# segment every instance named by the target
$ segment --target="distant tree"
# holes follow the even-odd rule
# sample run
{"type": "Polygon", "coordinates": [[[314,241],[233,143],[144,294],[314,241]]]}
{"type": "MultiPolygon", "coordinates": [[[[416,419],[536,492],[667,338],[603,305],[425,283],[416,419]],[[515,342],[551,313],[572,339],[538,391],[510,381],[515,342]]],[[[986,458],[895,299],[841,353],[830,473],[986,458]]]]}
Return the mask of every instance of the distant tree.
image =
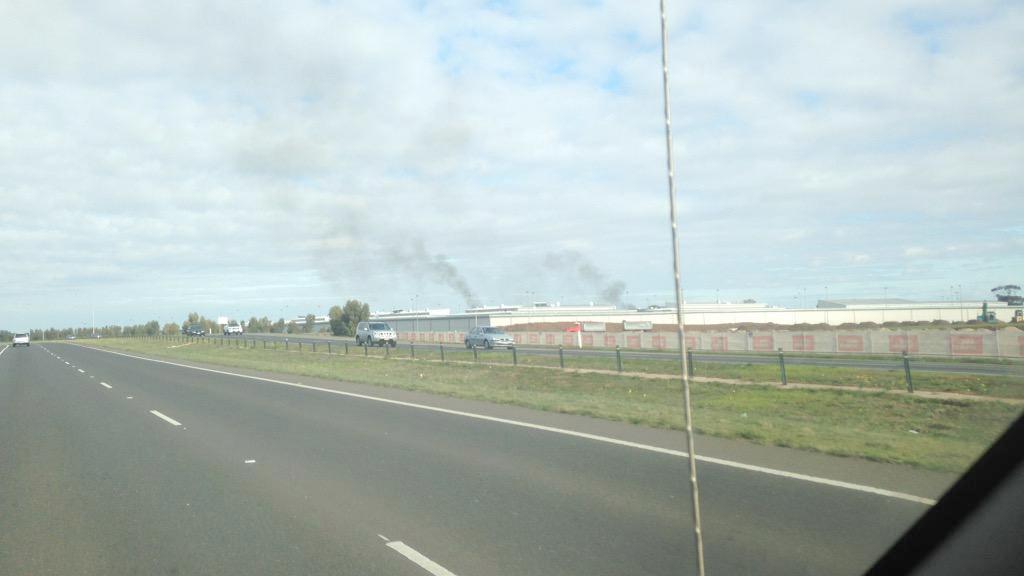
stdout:
{"type": "Polygon", "coordinates": [[[305,319],[303,327],[303,331],[307,333],[311,333],[315,325],[315,314],[306,314],[305,319]]]}
{"type": "Polygon", "coordinates": [[[176,335],[180,333],[180,328],[178,324],[172,322],[164,325],[163,328],[163,333],[166,335],[176,335]]]}
{"type": "Polygon", "coordinates": [[[302,330],[297,323],[293,320],[288,322],[287,327],[287,332],[290,334],[294,334],[298,333],[302,330]]]}
{"type": "Polygon", "coordinates": [[[344,335],[344,324],[342,319],[343,311],[340,306],[335,305],[331,307],[328,313],[331,332],[336,336],[340,336],[344,335]]]}
{"type": "Polygon", "coordinates": [[[351,336],[355,334],[358,323],[369,319],[369,304],[353,299],[346,302],[340,315],[342,331],[340,335],[351,336]]]}
{"type": "Polygon", "coordinates": [[[160,323],[156,320],[150,320],[144,327],[144,331],[146,335],[152,336],[158,334],[160,330],[160,323]]]}
{"type": "Polygon", "coordinates": [[[245,328],[250,332],[261,332],[265,331],[265,328],[261,326],[260,322],[254,315],[247,323],[245,328]]]}
{"type": "Polygon", "coordinates": [[[271,328],[271,332],[276,333],[284,333],[286,325],[284,318],[280,318],[275,322],[274,322],[271,328]]]}

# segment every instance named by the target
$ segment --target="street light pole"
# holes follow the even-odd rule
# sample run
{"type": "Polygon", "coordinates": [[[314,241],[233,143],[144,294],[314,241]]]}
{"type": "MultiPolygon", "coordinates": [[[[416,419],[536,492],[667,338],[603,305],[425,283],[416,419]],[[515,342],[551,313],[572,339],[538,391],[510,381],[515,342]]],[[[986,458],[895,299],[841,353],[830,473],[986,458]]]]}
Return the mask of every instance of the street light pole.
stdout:
{"type": "Polygon", "coordinates": [[[962,291],[962,284],[957,284],[958,292],[959,306],[960,310],[961,322],[964,322],[965,318],[964,317],[963,296],[962,291]]]}

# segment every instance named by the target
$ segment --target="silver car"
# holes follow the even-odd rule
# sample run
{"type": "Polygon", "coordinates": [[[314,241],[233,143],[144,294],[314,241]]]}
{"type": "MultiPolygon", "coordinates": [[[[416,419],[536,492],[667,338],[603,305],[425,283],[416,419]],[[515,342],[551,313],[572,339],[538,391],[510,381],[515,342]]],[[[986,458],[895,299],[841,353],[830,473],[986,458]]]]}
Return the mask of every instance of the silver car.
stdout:
{"type": "Polygon", "coordinates": [[[364,345],[362,344],[382,346],[387,345],[394,347],[397,345],[397,334],[389,324],[385,322],[371,322],[361,322],[357,325],[356,338],[357,345],[364,345]]]}
{"type": "Polygon", "coordinates": [[[497,347],[513,348],[515,345],[513,337],[501,329],[494,327],[478,327],[472,329],[467,335],[465,339],[465,344],[466,348],[471,348],[481,346],[490,349],[497,347]]]}

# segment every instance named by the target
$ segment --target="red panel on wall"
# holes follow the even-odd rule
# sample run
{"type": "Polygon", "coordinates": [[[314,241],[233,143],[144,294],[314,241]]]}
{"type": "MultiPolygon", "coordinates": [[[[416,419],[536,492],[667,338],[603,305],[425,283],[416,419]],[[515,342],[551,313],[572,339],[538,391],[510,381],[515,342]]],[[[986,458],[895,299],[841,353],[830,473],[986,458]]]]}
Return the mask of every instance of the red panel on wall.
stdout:
{"type": "Polygon", "coordinates": [[[553,334],[545,334],[545,343],[548,345],[554,345],[555,343],[555,338],[553,334]]]}
{"type": "Polygon", "coordinates": [[[840,335],[837,337],[838,351],[843,352],[864,352],[864,337],[860,335],[840,335]]]}
{"type": "Polygon", "coordinates": [[[568,333],[564,334],[563,333],[562,342],[564,346],[574,346],[576,341],[575,333],[568,333]]]}
{"type": "Polygon", "coordinates": [[[616,336],[609,334],[604,334],[604,346],[609,347],[614,347],[617,345],[616,336]]]}
{"type": "Polygon", "coordinates": [[[592,347],[594,343],[594,339],[593,334],[582,334],[582,342],[583,346],[590,346],[592,347]]]}
{"type": "Polygon", "coordinates": [[[532,344],[539,344],[540,340],[540,338],[539,334],[534,333],[530,333],[528,336],[529,343],[532,344]]]}
{"type": "Polygon", "coordinates": [[[814,337],[809,335],[793,335],[792,340],[792,347],[794,351],[813,351],[815,348],[814,337]]]}
{"type": "Polygon", "coordinates": [[[626,339],[628,348],[641,348],[641,339],[640,335],[627,335],[626,339]]]}
{"type": "Polygon", "coordinates": [[[979,335],[967,335],[953,334],[951,337],[951,350],[953,355],[979,355],[983,354],[983,336],[979,335]]]}
{"type": "Polygon", "coordinates": [[[774,346],[773,336],[769,335],[762,335],[758,336],[753,336],[752,341],[753,349],[756,351],[769,351],[773,350],[774,346]]]}
{"type": "Polygon", "coordinates": [[[725,336],[712,336],[711,341],[711,347],[712,351],[728,351],[728,338],[725,336]]]}
{"type": "Polygon", "coordinates": [[[900,353],[905,350],[910,353],[915,353],[919,352],[918,340],[918,336],[916,335],[909,336],[909,343],[907,335],[889,335],[889,352],[896,353],[900,353]]]}
{"type": "Polygon", "coordinates": [[[662,335],[653,335],[652,338],[652,346],[657,349],[664,349],[666,346],[666,337],[662,335]]]}
{"type": "Polygon", "coordinates": [[[693,336],[688,336],[685,338],[686,342],[686,347],[689,349],[696,349],[698,346],[698,341],[697,337],[693,336]]]}

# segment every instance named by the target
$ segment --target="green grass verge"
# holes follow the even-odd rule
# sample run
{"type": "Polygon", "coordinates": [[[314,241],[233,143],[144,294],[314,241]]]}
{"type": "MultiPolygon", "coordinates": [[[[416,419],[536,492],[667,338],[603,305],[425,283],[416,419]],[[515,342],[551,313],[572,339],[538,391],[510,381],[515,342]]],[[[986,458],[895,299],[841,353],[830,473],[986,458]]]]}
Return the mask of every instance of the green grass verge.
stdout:
{"type": "MultiPolygon", "coordinates": [[[[954,472],[962,472],[1005,428],[1020,412],[1019,407],[997,402],[943,401],[891,395],[827,390],[788,390],[759,386],[704,383],[693,386],[694,425],[700,433],[727,438],[743,438],[760,444],[783,446],[954,472]]],[[[602,374],[591,374],[457,363],[413,362],[397,359],[363,358],[361,349],[351,349],[350,355],[312,354],[307,346],[304,352],[223,347],[201,344],[169,348],[170,342],[114,339],[85,344],[183,360],[378,385],[608,419],[665,428],[682,429],[681,388],[677,381],[602,374]]],[[[472,352],[445,353],[448,359],[472,358],[472,352]]]]}
{"type": "MultiPolygon", "coordinates": [[[[904,372],[897,360],[892,370],[884,370],[787,364],[787,376],[790,382],[885,389],[906,389],[904,372]]],[[[912,373],[914,389],[1018,399],[1024,398],[1024,378],[1009,376],[993,376],[917,371],[912,373]]],[[[730,379],[750,382],[780,382],[779,366],[772,364],[742,364],[702,362],[695,362],[695,376],[730,379]]],[[[678,359],[668,355],[665,359],[623,359],[624,371],[651,374],[678,374],[678,359]]],[[[564,361],[566,368],[609,370],[616,370],[615,358],[581,357],[566,355],[564,361]]],[[[558,355],[540,355],[520,353],[517,360],[520,365],[556,367],[560,365],[558,355]]],[[[504,350],[478,350],[477,355],[480,362],[503,364],[513,364],[511,352],[504,350]]],[[[474,360],[473,352],[457,348],[446,348],[445,359],[470,362],[474,360]]],[[[439,348],[417,348],[417,358],[440,360],[439,348]]],[[[406,346],[388,351],[394,357],[410,357],[410,349],[406,346]]],[[[380,349],[370,349],[368,354],[380,356],[385,353],[380,349]]],[[[362,354],[363,350],[352,347],[349,353],[362,354]]]]}

